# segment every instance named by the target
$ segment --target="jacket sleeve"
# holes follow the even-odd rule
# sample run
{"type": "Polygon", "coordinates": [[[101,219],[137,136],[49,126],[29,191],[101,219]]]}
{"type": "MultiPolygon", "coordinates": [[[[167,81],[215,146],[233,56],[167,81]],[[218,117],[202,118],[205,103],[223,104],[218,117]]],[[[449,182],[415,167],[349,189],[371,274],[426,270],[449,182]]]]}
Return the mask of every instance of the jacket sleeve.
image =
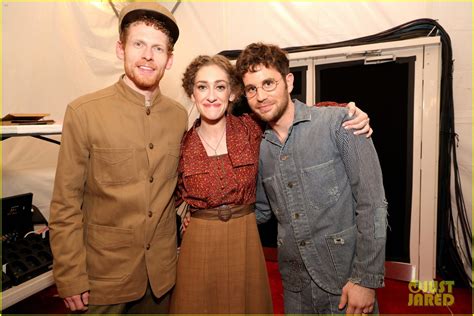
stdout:
{"type": "MultiPolygon", "coordinates": [[[[263,185],[260,169],[260,167],[257,178],[256,191],[256,216],[257,224],[262,224],[266,222],[271,219],[272,213],[263,185]]],[[[261,165],[261,160],[258,164],[261,165]]]]}
{"type": "Polygon", "coordinates": [[[83,201],[84,190],[89,162],[89,150],[87,144],[87,138],[83,125],[74,109],[68,105],[63,124],[63,129],[50,211],[50,241],[53,254],[53,272],[59,295],[63,298],[89,291],[89,285],[86,264],[86,253],[84,241],[84,235],[83,214],[81,208],[83,201]]]}
{"type": "Polygon", "coordinates": [[[351,274],[349,281],[370,288],[384,287],[384,271],[387,216],[387,202],[386,202],[381,169],[377,154],[371,139],[364,136],[357,136],[341,127],[342,121],[337,121],[335,128],[336,132],[336,143],[341,154],[350,183],[355,204],[355,210],[357,233],[356,251],[351,274]]]}

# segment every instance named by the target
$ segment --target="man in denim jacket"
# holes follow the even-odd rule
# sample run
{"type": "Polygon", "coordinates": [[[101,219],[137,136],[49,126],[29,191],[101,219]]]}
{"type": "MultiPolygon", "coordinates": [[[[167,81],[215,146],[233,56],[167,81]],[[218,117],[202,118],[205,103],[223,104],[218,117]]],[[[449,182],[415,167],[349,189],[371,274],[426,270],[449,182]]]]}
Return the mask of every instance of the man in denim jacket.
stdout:
{"type": "Polygon", "coordinates": [[[247,46],[237,59],[237,71],[242,77],[246,97],[251,108],[267,125],[260,148],[260,159],[257,189],[257,222],[262,223],[269,219],[273,210],[278,220],[278,255],[284,290],[285,313],[312,313],[327,314],[378,313],[374,288],[384,287],[384,269],[387,215],[387,209],[379,161],[371,139],[363,136],[356,136],[341,126],[347,115],[344,109],[309,107],[299,101],[290,99],[294,77],[289,71],[289,61],[284,51],[276,46],[259,43],[247,46]]]}

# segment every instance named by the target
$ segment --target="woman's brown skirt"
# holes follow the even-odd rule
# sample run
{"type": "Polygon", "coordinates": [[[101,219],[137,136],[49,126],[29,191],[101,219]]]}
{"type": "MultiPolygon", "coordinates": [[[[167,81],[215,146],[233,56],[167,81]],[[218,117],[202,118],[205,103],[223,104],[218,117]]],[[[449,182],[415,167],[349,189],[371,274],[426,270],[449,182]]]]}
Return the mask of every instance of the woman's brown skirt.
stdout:
{"type": "Polygon", "coordinates": [[[256,223],[255,214],[251,213],[242,217],[232,219],[227,222],[216,220],[206,220],[193,217],[183,237],[178,260],[177,279],[171,301],[170,313],[213,313],[217,314],[228,313],[242,314],[253,313],[266,313],[273,314],[273,309],[271,295],[265,261],[256,223]]]}

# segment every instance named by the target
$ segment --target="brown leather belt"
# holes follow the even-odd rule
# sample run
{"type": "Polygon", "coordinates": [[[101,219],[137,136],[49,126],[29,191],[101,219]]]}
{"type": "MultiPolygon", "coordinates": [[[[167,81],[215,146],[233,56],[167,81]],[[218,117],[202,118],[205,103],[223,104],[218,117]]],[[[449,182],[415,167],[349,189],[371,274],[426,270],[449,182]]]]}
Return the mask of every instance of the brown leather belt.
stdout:
{"type": "Polygon", "coordinates": [[[215,208],[205,209],[198,209],[190,208],[191,212],[191,216],[196,218],[210,220],[220,220],[224,222],[228,221],[232,218],[236,218],[244,216],[254,212],[255,204],[249,204],[247,205],[223,205],[219,207],[215,208]]]}

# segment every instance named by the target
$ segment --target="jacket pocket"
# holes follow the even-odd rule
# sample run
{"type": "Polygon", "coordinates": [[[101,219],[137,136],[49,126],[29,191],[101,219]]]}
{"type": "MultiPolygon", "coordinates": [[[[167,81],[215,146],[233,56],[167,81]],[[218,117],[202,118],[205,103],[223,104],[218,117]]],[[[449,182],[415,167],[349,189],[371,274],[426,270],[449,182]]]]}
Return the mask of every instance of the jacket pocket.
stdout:
{"type": "Polygon", "coordinates": [[[305,197],[311,206],[320,209],[325,209],[336,203],[340,196],[340,192],[336,178],[336,171],[334,167],[334,161],[331,160],[324,163],[306,168],[301,170],[301,173],[305,197]]]}
{"type": "Polygon", "coordinates": [[[300,292],[310,284],[310,277],[305,267],[297,246],[292,237],[293,232],[291,227],[286,227],[279,227],[278,232],[277,247],[278,245],[278,255],[279,269],[281,276],[283,288],[292,292],[300,292]]]}
{"type": "Polygon", "coordinates": [[[300,292],[310,284],[311,280],[302,261],[296,260],[288,260],[280,261],[279,259],[280,272],[282,280],[282,285],[284,289],[293,292],[300,292]]]}
{"type": "Polygon", "coordinates": [[[88,274],[90,279],[116,281],[121,281],[129,276],[131,267],[130,258],[134,258],[132,246],[133,240],[133,230],[129,229],[90,224],[87,227],[87,264],[88,274]]]}
{"type": "Polygon", "coordinates": [[[337,233],[325,236],[326,243],[329,251],[331,261],[337,275],[340,287],[342,287],[347,281],[350,275],[355,254],[356,244],[356,238],[357,234],[356,225],[354,225],[349,228],[337,233]]]}
{"type": "Polygon", "coordinates": [[[105,185],[109,185],[126,184],[136,177],[137,172],[135,162],[135,154],[134,149],[128,148],[129,149],[106,148],[92,148],[92,170],[94,175],[94,179],[99,183],[105,185]]]}

